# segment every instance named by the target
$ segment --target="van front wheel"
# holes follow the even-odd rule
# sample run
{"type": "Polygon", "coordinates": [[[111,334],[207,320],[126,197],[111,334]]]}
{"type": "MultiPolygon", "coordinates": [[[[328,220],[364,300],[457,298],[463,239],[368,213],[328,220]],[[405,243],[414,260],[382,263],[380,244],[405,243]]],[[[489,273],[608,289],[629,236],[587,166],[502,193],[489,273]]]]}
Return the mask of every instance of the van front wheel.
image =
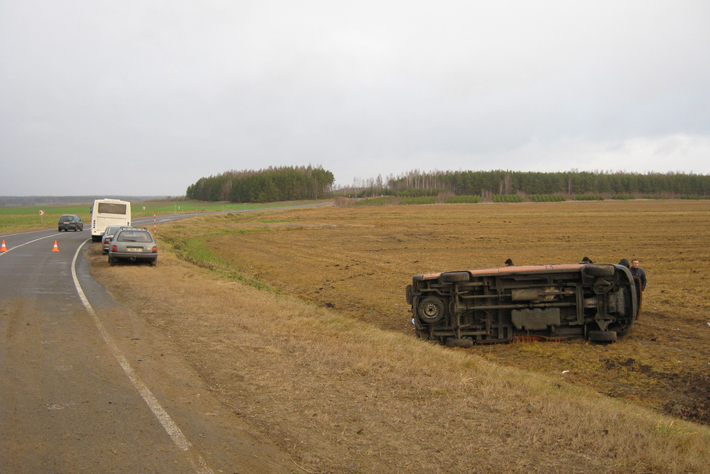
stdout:
{"type": "Polygon", "coordinates": [[[444,317],[445,311],[445,303],[439,298],[430,296],[421,300],[417,307],[419,317],[423,323],[433,324],[439,322],[444,317]]]}

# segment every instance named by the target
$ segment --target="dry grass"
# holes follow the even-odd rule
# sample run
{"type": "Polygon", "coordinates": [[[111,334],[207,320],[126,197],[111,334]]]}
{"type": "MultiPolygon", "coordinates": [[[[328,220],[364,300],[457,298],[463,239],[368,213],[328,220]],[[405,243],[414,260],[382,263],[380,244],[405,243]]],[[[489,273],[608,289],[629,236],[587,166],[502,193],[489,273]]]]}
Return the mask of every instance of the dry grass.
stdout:
{"type": "Polygon", "coordinates": [[[164,250],[168,239],[184,249],[196,249],[215,271],[210,272],[184,263],[165,251],[157,268],[108,267],[95,248],[93,271],[117,296],[166,332],[223,401],[282,445],[298,462],[313,472],[708,472],[710,437],[706,428],[649,411],[640,404],[664,410],[664,391],[683,393],[684,377],[702,378],[707,372],[708,330],[701,275],[688,278],[692,263],[707,257],[708,203],[630,203],[626,202],[321,209],[203,218],[200,225],[160,227],[164,250]],[[496,266],[509,256],[519,263],[575,262],[585,254],[597,261],[616,261],[622,257],[641,256],[650,277],[646,311],[632,335],[611,346],[597,346],[582,342],[516,344],[455,350],[420,342],[411,337],[403,289],[415,272],[496,266]],[[228,280],[225,274],[256,285],[260,281],[312,303],[302,303],[290,296],[228,280]],[[605,398],[596,392],[610,393],[626,401],[605,398]],[[680,225],[696,233],[684,235],[680,225]]]}

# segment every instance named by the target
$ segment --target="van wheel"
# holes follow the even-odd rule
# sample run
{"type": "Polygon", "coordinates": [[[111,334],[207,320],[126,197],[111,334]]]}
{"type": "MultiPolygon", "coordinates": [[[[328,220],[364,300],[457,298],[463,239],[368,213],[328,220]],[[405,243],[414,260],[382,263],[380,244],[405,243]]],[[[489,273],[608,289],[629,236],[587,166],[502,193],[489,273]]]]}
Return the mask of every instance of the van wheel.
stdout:
{"type": "Polygon", "coordinates": [[[614,343],[617,339],[617,331],[588,331],[588,339],[593,342],[604,343],[614,343]]]}
{"type": "Polygon", "coordinates": [[[444,303],[440,298],[431,296],[425,298],[420,301],[417,307],[419,317],[424,323],[433,324],[440,321],[444,317],[445,307],[444,303]]]}
{"type": "Polygon", "coordinates": [[[441,281],[445,283],[465,282],[470,280],[470,274],[467,272],[460,271],[462,272],[455,272],[443,273],[440,277],[441,281]]]}
{"type": "Polygon", "coordinates": [[[613,265],[601,265],[589,264],[585,265],[583,269],[584,273],[590,276],[601,277],[606,277],[613,276],[615,272],[615,269],[613,265]]]}
{"type": "Polygon", "coordinates": [[[469,337],[459,338],[450,337],[446,339],[445,345],[448,347],[468,348],[473,346],[473,339],[469,337]]]}

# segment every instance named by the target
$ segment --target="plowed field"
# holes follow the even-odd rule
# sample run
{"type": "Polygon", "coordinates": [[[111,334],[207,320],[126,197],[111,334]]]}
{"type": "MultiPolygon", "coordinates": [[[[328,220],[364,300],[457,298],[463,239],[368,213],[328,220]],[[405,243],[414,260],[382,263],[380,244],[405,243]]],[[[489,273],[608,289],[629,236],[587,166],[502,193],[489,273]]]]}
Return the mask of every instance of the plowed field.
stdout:
{"type": "Polygon", "coordinates": [[[639,258],[649,278],[640,319],[631,334],[610,345],[597,345],[579,340],[560,342],[531,342],[475,347],[466,350],[497,363],[549,375],[561,374],[568,382],[590,387],[600,392],[686,419],[710,425],[710,305],[707,273],[710,261],[710,201],[640,201],[626,201],[362,207],[349,206],[203,217],[191,225],[177,224],[165,227],[161,235],[188,256],[258,287],[265,285],[353,317],[380,328],[414,335],[403,292],[413,274],[501,266],[507,257],[519,264],[576,263],[586,255],[596,263],[616,263],[622,258],[639,258]]]}

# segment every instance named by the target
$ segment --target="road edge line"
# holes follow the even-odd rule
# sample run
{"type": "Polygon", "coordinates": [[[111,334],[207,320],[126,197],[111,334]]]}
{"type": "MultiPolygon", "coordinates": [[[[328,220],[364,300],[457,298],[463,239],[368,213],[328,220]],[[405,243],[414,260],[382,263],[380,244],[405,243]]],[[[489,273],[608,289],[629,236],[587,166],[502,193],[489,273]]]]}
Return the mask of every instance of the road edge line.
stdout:
{"type": "Polygon", "coordinates": [[[72,276],[78,295],[110,351],[126,375],[177,447],[189,454],[188,459],[199,474],[213,474],[212,470],[199,454],[191,452],[191,444],[187,438],[165,410],[150,390],[142,381],[135,372],[104,326],[88,300],[79,282],[76,270],[76,262],[81,249],[91,240],[86,239],[77,249],[72,260],[71,267],[72,276]]]}

